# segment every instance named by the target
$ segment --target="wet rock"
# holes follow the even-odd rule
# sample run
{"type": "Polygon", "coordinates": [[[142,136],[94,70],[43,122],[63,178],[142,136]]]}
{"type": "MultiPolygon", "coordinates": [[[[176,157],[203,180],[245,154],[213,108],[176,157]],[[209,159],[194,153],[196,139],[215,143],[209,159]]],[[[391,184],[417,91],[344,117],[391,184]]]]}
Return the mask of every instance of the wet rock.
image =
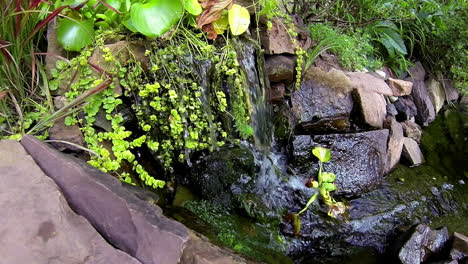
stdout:
{"type": "Polygon", "coordinates": [[[274,55],[266,58],[265,63],[265,70],[270,82],[281,82],[290,83],[295,79],[295,74],[296,60],[294,56],[278,55],[274,55]]]}
{"type": "Polygon", "coordinates": [[[405,138],[406,137],[412,138],[414,140],[418,143],[420,143],[420,140],[422,135],[422,131],[421,127],[414,122],[409,120],[405,120],[407,121],[401,122],[401,123],[403,130],[405,138]]]}
{"type": "Polygon", "coordinates": [[[453,236],[453,240],[452,247],[450,251],[450,255],[451,259],[456,260],[462,260],[468,258],[468,237],[462,234],[455,232],[454,232],[453,236]]]}
{"type": "Polygon", "coordinates": [[[291,98],[292,111],[302,128],[309,132],[343,131],[349,129],[349,118],[353,105],[350,90],[350,84],[349,80],[342,71],[336,70],[332,70],[329,72],[325,72],[315,67],[311,67],[306,73],[303,81],[301,85],[301,89],[292,93],[291,98]]]}
{"type": "Polygon", "coordinates": [[[355,72],[349,72],[345,75],[347,75],[351,81],[353,88],[361,90],[368,92],[373,92],[378,94],[390,96],[393,95],[392,89],[388,86],[386,82],[380,78],[378,78],[367,73],[355,72]]]}
{"type": "Polygon", "coordinates": [[[297,173],[307,178],[315,176],[318,170],[316,164],[311,152],[312,148],[316,146],[323,146],[331,149],[331,160],[324,164],[324,171],[334,172],[337,176],[336,183],[338,187],[336,194],[348,197],[360,195],[374,189],[379,186],[382,181],[385,165],[387,146],[388,130],[385,129],[361,133],[343,134],[320,135],[314,136],[296,136],[292,144],[293,148],[292,154],[294,159],[293,164],[297,169],[297,173]]]}
{"type": "Polygon", "coordinates": [[[284,99],[286,89],[284,83],[278,83],[276,84],[272,84],[270,90],[270,102],[275,103],[282,103],[284,99]]]}
{"type": "Polygon", "coordinates": [[[401,156],[403,145],[403,129],[400,123],[399,123],[392,117],[388,117],[383,124],[385,128],[389,129],[389,136],[387,153],[387,157],[385,165],[385,169],[384,173],[386,174],[396,167],[399,161],[401,156]]]}
{"type": "Polygon", "coordinates": [[[439,253],[443,248],[445,244],[449,239],[449,235],[446,226],[439,230],[431,230],[427,225],[420,224],[414,228],[414,230],[410,237],[403,246],[398,255],[400,261],[404,264],[418,264],[423,262],[429,258],[432,255],[439,253]]]}
{"type": "Polygon", "coordinates": [[[394,117],[398,115],[398,112],[394,104],[387,104],[386,107],[387,111],[387,115],[393,116],[394,117]]]}
{"type": "Polygon", "coordinates": [[[124,41],[118,41],[118,42],[110,44],[105,45],[101,48],[97,48],[93,53],[89,59],[89,63],[99,66],[102,69],[109,72],[113,69],[115,61],[106,61],[103,56],[107,53],[103,51],[109,49],[108,52],[112,54],[115,59],[123,66],[128,64],[130,60],[135,59],[133,60],[141,62],[143,68],[146,69],[149,67],[149,60],[148,56],[145,56],[145,46],[142,42],[132,41],[134,42],[124,41]]]}
{"type": "MultiPolygon", "coordinates": [[[[266,54],[281,54],[285,53],[290,54],[295,54],[296,50],[296,45],[292,43],[292,39],[290,35],[287,31],[289,27],[285,27],[285,23],[278,17],[275,17],[269,21],[271,21],[272,26],[269,30],[266,26],[260,31],[261,42],[266,54]]],[[[296,39],[297,43],[303,50],[307,50],[311,46],[311,41],[309,32],[303,29],[303,23],[298,16],[293,16],[293,21],[296,25],[295,30],[299,33],[296,39]]]]}
{"type": "Polygon", "coordinates": [[[402,154],[404,158],[408,161],[411,166],[416,166],[421,164],[424,162],[424,158],[422,153],[417,142],[411,138],[405,137],[403,143],[403,149],[402,154]]]}
{"type": "Polygon", "coordinates": [[[441,83],[434,79],[429,80],[425,82],[431,100],[434,106],[435,114],[437,114],[440,110],[444,104],[446,96],[444,89],[441,83]]]}
{"type": "Polygon", "coordinates": [[[54,124],[49,130],[49,139],[53,140],[57,140],[69,142],[76,145],[76,146],[69,144],[57,142],[51,143],[60,151],[64,151],[66,150],[71,151],[80,152],[83,150],[77,146],[82,146],[82,147],[86,145],[83,135],[78,125],[74,125],[68,126],[64,124],[64,119],[58,119],[54,124]]]}
{"type": "Polygon", "coordinates": [[[2,213],[0,229],[0,254],[2,263],[88,263],[92,264],[119,263],[138,264],[140,262],[109,244],[91,225],[84,217],[72,211],[57,185],[37,166],[32,158],[28,155],[18,141],[0,141],[0,173],[3,183],[0,187],[0,209],[2,213]]]}
{"type": "Polygon", "coordinates": [[[178,262],[188,237],[187,229],[182,225],[163,216],[160,208],[155,205],[151,205],[139,199],[126,189],[122,187],[122,183],[114,177],[101,172],[82,161],[58,152],[33,137],[27,135],[22,138],[21,143],[42,169],[46,173],[58,184],[72,208],[81,215],[87,218],[94,227],[110,242],[116,247],[126,252],[143,263],[165,263],[170,264],[178,262]]]}
{"type": "Polygon", "coordinates": [[[353,93],[353,98],[356,105],[357,113],[359,122],[367,126],[375,128],[383,128],[383,122],[385,119],[387,111],[386,110],[386,102],[384,96],[380,94],[373,92],[366,91],[365,89],[354,89],[352,95],[353,93]]]}
{"type": "Polygon", "coordinates": [[[424,81],[421,81],[409,79],[407,80],[412,80],[413,84],[413,88],[411,96],[415,105],[417,110],[417,115],[415,116],[417,123],[423,126],[426,126],[435,119],[435,109],[427,91],[424,81]]]}
{"type": "Polygon", "coordinates": [[[412,100],[411,97],[405,97],[400,97],[394,104],[398,112],[397,119],[399,121],[403,121],[408,120],[417,115],[417,110],[416,106],[412,100]]]}
{"type": "Polygon", "coordinates": [[[388,82],[389,87],[392,89],[394,97],[395,96],[401,96],[410,95],[412,90],[413,85],[412,82],[401,80],[397,79],[389,78],[387,82],[388,82]]]}

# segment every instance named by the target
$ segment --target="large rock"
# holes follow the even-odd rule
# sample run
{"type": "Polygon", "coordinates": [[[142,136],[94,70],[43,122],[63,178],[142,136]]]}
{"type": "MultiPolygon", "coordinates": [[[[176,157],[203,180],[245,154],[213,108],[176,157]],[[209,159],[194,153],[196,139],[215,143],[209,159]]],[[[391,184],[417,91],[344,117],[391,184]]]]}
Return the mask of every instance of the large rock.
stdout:
{"type": "Polygon", "coordinates": [[[426,76],[426,72],[424,67],[420,61],[416,62],[415,63],[409,70],[409,78],[410,76],[413,80],[420,81],[424,81],[426,76]]]}
{"type": "Polygon", "coordinates": [[[292,93],[291,98],[292,110],[302,128],[310,132],[344,131],[348,129],[350,125],[349,118],[353,105],[350,89],[351,84],[349,80],[343,72],[338,70],[332,70],[329,72],[325,72],[315,67],[311,67],[306,73],[303,81],[301,85],[301,89],[292,93]]]}
{"type": "Polygon", "coordinates": [[[421,127],[414,122],[409,120],[407,120],[401,123],[405,137],[407,137],[411,138],[417,142],[420,143],[421,138],[422,134],[422,130],[421,127]]]}
{"type": "MultiPolygon", "coordinates": [[[[96,264],[117,263],[136,264],[141,263],[123,252],[112,247],[91,225],[85,218],[72,211],[67,202],[55,183],[39,168],[18,142],[14,141],[0,141],[0,173],[2,180],[0,187],[0,209],[1,213],[0,224],[0,249],[1,263],[83,263],[96,264]]],[[[94,203],[101,198],[96,196],[94,203]]]]}
{"type": "Polygon", "coordinates": [[[283,83],[275,83],[277,84],[272,84],[270,88],[269,99],[270,102],[278,104],[282,103],[284,100],[286,89],[285,84],[283,83]]]}
{"type": "Polygon", "coordinates": [[[388,82],[389,87],[391,88],[393,92],[393,96],[401,96],[410,95],[412,90],[412,86],[413,86],[412,82],[401,80],[397,79],[389,78],[387,82],[388,82]]]}
{"type": "Polygon", "coordinates": [[[462,234],[455,232],[454,232],[453,236],[453,240],[452,247],[450,251],[450,257],[454,260],[461,260],[465,259],[465,261],[468,257],[468,237],[462,234]]]}
{"type": "Polygon", "coordinates": [[[417,109],[416,121],[422,126],[426,126],[430,123],[435,120],[435,109],[433,104],[430,98],[426,87],[424,81],[415,80],[410,78],[410,79],[413,83],[413,87],[411,96],[415,105],[417,109]]]}
{"type": "Polygon", "coordinates": [[[409,162],[411,166],[416,166],[421,164],[424,162],[424,158],[419,146],[417,142],[411,138],[405,137],[403,141],[403,149],[402,154],[405,159],[409,162]]]}
{"type": "Polygon", "coordinates": [[[297,16],[293,16],[293,22],[295,25],[295,30],[299,33],[296,38],[296,44],[293,43],[292,38],[288,31],[288,26],[285,26],[285,22],[281,18],[275,17],[271,20],[271,28],[264,27],[260,32],[261,42],[266,54],[296,54],[296,45],[300,47],[304,50],[307,50],[311,44],[310,33],[302,28],[303,24],[302,20],[297,16]]]}
{"type": "Polygon", "coordinates": [[[400,121],[410,120],[413,117],[417,115],[417,110],[416,106],[412,100],[411,97],[403,96],[405,97],[400,97],[394,104],[398,112],[397,116],[397,120],[400,121]]]}
{"type": "Polygon", "coordinates": [[[386,106],[386,102],[384,96],[378,93],[370,91],[363,89],[358,88],[353,90],[353,98],[355,102],[359,121],[366,126],[377,128],[383,128],[383,123],[386,117],[387,111],[386,106]]]}
{"type": "Polygon", "coordinates": [[[401,249],[398,256],[402,264],[418,264],[422,263],[426,260],[432,255],[436,254],[442,251],[446,242],[449,240],[449,236],[447,228],[445,227],[439,230],[431,230],[427,225],[420,224],[414,228],[414,231],[406,242],[401,249]]]}
{"type": "Polygon", "coordinates": [[[396,121],[394,117],[388,117],[385,121],[384,127],[389,129],[389,138],[388,143],[387,156],[384,173],[386,174],[390,172],[398,164],[402,152],[403,144],[403,129],[401,124],[396,121]]]}
{"type": "Polygon", "coordinates": [[[182,225],[163,216],[160,208],[154,205],[153,206],[139,199],[126,189],[122,187],[122,183],[114,177],[101,172],[85,163],[72,157],[60,153],[33,137],[27,135],[22,138],[21,143],[42,169],[46,173],[58,184],[73,209],[82,216],[86,217],[97,230],[110,242],[116,247],[126,252],[140,261],[147,264],[154,263],[169,264],[178,263],[188,237],[187,229],[182,225]]]}
{"type": "Polygon", "coordinates": [[[316,146],[323,146],[331,149],[331,160],[324,164],[324,171],[332,172],[337,175],[336,182],[338,189],[335,193],[349,197],[359,195],[374,189],[379,186],[382,181],[385,167],[387,147],[387,140],[389,133],[387,129],[379,130],[361,133],[321,135],[313,136],[297,136],[293,142],[293,164],[298,168],[298,174],[307,178],[315,176],[318,170],[311,153],[312,148],[316,146]]]}
{"type": "Polygon", "coordinates": [[[270,82],[281,82],[290,83],[294,80],[295,76],[295,72],[296,62],[294,56],[278,55],[274,55],[266,58],[265,63],[265,70],[270,82]]]}
{"type": "Polygon", "coordinates": [[[425,82],[429,95],[434,107],[435,113],[437,114],[440,110],[444,104],[446,97],[445,91],[444,88],[441,83],[434,79],[430,79],[425,82]]]}
{"type": "Polygon", "coordinates": [[[79,146],[83,147],[86,144],[82,133],[78,125],[72,125],[68,126],[64,124],[64,119],[58,119],[54,124],[49,130],[49,139],[63,141],[68,142],[73,144],[69,144],[60,142],[55,142],[51,143],[59,150],[62,151],[66,150],[75,151],[79,151],[83,150],[79,148],[79,146]]]}
{"type": "Polygon", "coordinates": [[[379,78],[367,73],[357,72],[348,72],[347,75],[350,78],[353,88],[358,89],[369,92],[372,92],[383,95],[392,96],[393,92],[392,90],[383,79],[379,78]]]}

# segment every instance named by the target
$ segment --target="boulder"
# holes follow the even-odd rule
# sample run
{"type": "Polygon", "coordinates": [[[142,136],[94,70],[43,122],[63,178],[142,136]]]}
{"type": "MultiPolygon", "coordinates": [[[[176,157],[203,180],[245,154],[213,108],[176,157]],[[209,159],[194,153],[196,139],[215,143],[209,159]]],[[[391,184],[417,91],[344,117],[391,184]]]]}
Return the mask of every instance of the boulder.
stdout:
{"type": "Polygon", "coordinates": [[[0,208],[2,216],[0,220],[0,254],[2,263],[86,263],[93,264],[118,263],[139,264],[140,262],[109,244],[91,225],[84,217],[75,213],[69,206],[66,200],[53,180],[48,177],[44,173],[18,142],[5,140],[0,142],[0,173],[2,180],[0,187],[0,208]]]}
{"type": "Polygon", "coordinates": [[[135,41],[119,41],[114,43],[105,45],[101,48],[96,48],[88,61],[90,63],[100,67],[102,69],[109,72],[113,70],[114,65],[115,61],[106,61],[104,57],[106,53],[105,50],[112,54],[115,59],[122,65],[127,65],[130,60],[133,59],[136,61],[141,62],[141,64],[144,69],[148,69],[149,65],[149,57],[144,55],[146,50],[144,43],[135,41]]]}
{"type": "Polygon", "coordinates": [[[79,152],[83,150],[78,146],[82,147],[86,145],[83,135],[78,125],[71,125],[69,126],[64,124],[64,118],[57,120],[51,128],[49,128],[49,140],[56,140],[68,142],[73,144],[69,144],[60,142],[55,142],[51,143],[60,151],[64,151],[65,150],[79,152]]]}
{"type": "Polygon", "coordinates": [[[306,73],[303,81],[301,85],[301,89],[292,93],[291,100],[292,111],[301,128],[309,132],[329,132],[346,131],[350,125],[349,118],[353,105],[352,97],[350,91],[350,84],[349,80],[343,72],[334,69],[329,72],[325,72],[320,69],[312,66],[306,73]]]}
{"type": "Polygon", "coordinates": [[[401,123],[403,130],[404,136],[410,138],[411,138],[417,142],[420,143],[421,138],[422,134],[422,130],[421,127],[414,122],[409,120],[405,120],[407,121],[401,122],[401,123]]]}
{"type": "Polygon", "coordinates": [[[378,93],[373,92],[358,88],[359,89],[354,89],[352,94],[356,107],[359,122],[367,126],[377,128],[382,128],[387,113],[386,106],[386,102],[384,96],[378,93]]]}
{"type": "Polygon", "coordinates": [[[324,171],[335,173],[337,177],[335,182],[339,190],[333,193],[347,197],[360,195],[374,189],[379,186],[383,179],[383,175],[387,154],[387,140],[389,133],[388,129],[379,130],[359,133],[322,135],[310,136],[296,136],[292,144],[293,148],[292,156],[293,158],[292,164],[297,168],[297,174],[306,178],[315,177],[318,170],[316,159],[312,156],[311,151],[315,146],[322,146],[331,149],[331,160],[324,164],[324,171]]]}
{"type": "Polygon", "coordinates": [[[385,165],[385,169],[384,173],[386,174],[390,172],[398,163],[400,159],[402,151],[403,145],[403,129],[401,124],[396,121],[394,117],[387,117],[384,123],[385,128],[389,129],[389,137],[388,142],[387,157],[385,165]]]}
{"type": "Polygon", "coordinates": [[[84,162],[73,157],[60,153],[33,137],[25,135],[21,142],[23,146],[34,159],[44,172],[54,180],[62,190],[70,205],[77,213],[87,218],[94,227],[110,242],[116,247],[126,252],[137,259],[142,263],[162,263],[173,264],[179,261],[189,236],[186,228],[181,224],[169,219],[162,215],[162,210],[155,205],[151,205],[139,199],[131,192],[124,188],[119,180],[96,169],[84,162]]]}
{"type": "Polygon", "coordinates": [[[410,77],[414,80],[419,81],[424,81],[426,76],[426,72],[424,67],[420,61],[416,62],[415,63],[412,67],[409,68],[409,73],[408,71],[409,77],[410,77]]]}
{"type": "Polygon", "coordinates": [[[398,254],[399,259],[402,264],[418,264],[422,263],[427,260],[430,256],[441,252],[445,245],[449,239],[448,229],[444,227],[438,230],[431,230],[427,225],[421,224],[414,228],[414,230],[409,239],[405,243],[401,249],[398,254]]]}
{"type": "Polygon", "coordinates": [[[45,65],[46,73],[50,76],[52,75],[51,72],[56,66],[57,61],[61,60],[66,58],[66,52],[62,46],[58,43],[56,30],[58,24],[56,19],[54,19],[48,23],[47,28],[47,54],[45,58],[45,65]]]}
{"type": "Polygon", "coordinates": [[[398,115],[398,112],[394,104],[391,103],[386,105],[387,115],[389,115],[395,117],[398,115]]]}
{"type": "Polygon", "coordinates": [[[435,120],[435,109],[433,104],[430,98],[426,87],[424,81],[417,80],[413,79],[407,79],[413,81],[413,87],[411,95],[412,98],[417,110],[417,115],[415,116],[417,123],[423,126],[427,126],[430,123],[435,120]]]}
{"type": "Polygon", "coordinates": [[[449,79],[444,78],[444,76],[440,76],[440,78],[438,78],[444,88],[444,89],[446,96],[446,100],[449,101],[456,101],[460,97],[460,93],[458,89],[455,86],[453,81],[449,79]]]}
{"type": "Polygon", "coordinates": [[[270,95],[269,93],[270,98],[270,102],[278,104],[278,103],[282,103],[284,100],[284,99],[286,88],[284,83],[275,83],[277,84],[272,84],[270,88],[270,95]]]}
{"type": "Polygon", "coordinates": [[[397,116],[397,120],[400,121],[410,120],[413,117],[417,115],[417,110],[416,106],[412,100],[410,96],[403,96],[405,97],[400,97],[394,104],[398,112],[397,116]]]}
{"type": "Polygon", "coordinates": [[[412,90],[413,85],[412,82],[396,79],[390,78],[387,81],[387,82],[389,86],[392,90],[393,92],[393,96],[401,96],[410,95],[412,90]]]}
{"type": "Polygon", "coordinates": [[[451,259],[456,260],[462,260],[468,258],[468,237],[462,234],[455,232],[454,231],[453,238],[452,247],[450,251],[450,255],[451,259]]]}
{"type": "Polygon", "coordinates": [[[294,56],[278,55],[273,55],[265,58],[265,71],[270,81],[274,83],[277,82],[281,82],[290,83],[294,81],[295,75],[296,60],[294,56]]]}
{"type": "Polygon", "coordinates": [[[424,162],[424,158],[419,146],[417,142],[411,138],[405,137],[403,143],[403,149],[402,154],[404,158],[408,161],[411,166],[416,166],[421,164],[424,162]]]}
{"type": "Polygon", "coordinates": [[[438,113],[444,104],[446,97],[445,91],[441,83],[434,79],[430,79],[425,82],[429,95],[434,107],[435,113],[436,114],[438,113]]]}
{"type": "Polygon", "coordinates": [[[355,72],[349,72],[345,74],[349,77],[353,88],[358,89],[369,92],[373,92],[378,94],[390,96],[394,94],[392,90],[383,79],[379,78],[367,73],[355,72]]]}
{"type": "Polygon", "coordinates": [[[293,16],[293,22],[296,26],[295,25],[295,30],[299,33],[296,39],[297,45],[293,43],[287,27],[280,17],[275,17],[270,20],[272,26],[268,29],[265,24],[260,32],[261,43],[264,49],[266,54],[296,54],[296,45],[300,46],[303,50],[307,50],[311,44],[310,33],[302,28],[303,24],[302,20],[297,16],[293,16]]]}

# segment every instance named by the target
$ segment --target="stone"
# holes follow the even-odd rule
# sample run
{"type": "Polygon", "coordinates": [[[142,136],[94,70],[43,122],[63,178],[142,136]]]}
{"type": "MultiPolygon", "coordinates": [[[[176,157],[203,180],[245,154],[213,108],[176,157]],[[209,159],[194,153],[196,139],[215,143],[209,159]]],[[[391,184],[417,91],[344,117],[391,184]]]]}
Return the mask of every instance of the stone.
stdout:
{"type": "Polygon", "coordinates": [[[395,168],[399,161],[401,156],[403,145],[403,129],[401,124],[397,122],[394,117],[387,117],[384,124],[385,128],[389,129],[389,135],[387,153],[387,158],[386,160],[384,174],[388,174],[392,170],[395,168]]]}
{"type": "Polygon", "coordinates": [[[424,67],[420,61],[416,62],[415,63],[410,69],[409,67],[409,78],[410,76],[413,80],[420,81],[424,81],[426,76],[426,72],[424,67]]]}
{"type": "Polygon", "coordinates": [[[444,89],[446,96],[446,100],[449,101],[456,101],[460,97],[460,93],[458,89],[455,86],[453,81],[449,79],[447,79],[442,76],[439,77],[441,78],[438,78],[444,88],[444,89]]]}
{"type": "Polygon", "coordinates": [[[273,55],[265,58],[265,71],[270,81],[274,83],[277,82],[281,82],[290,83],[294,81],[295,75],[296,60],[294,56],[278,55],[273,55]]]}
{"type": "Polygon", "coordinates": [[[430,79],[425,82],[429,95],[434,107],[435,113],[436,114],[438,113],[444,104],[446,97],[445,91],[441,83],[434,79],[430,79]]]}
{"type": "Polygon", "coordinates": [[[91,225],[84,217],[73,212],[57,185],[37,166],[32,158],[26,152],[19,142],[4,140],[0,142],[0,173],[2,180],[0,187],[0,207],[1,213],[0,224],[0,254],[2,263],[83,263],[96,264],[117,263],[140,264],[140,262],[109,244],[104,239],[91,225]]]}
{"type": "MultiPolygon", "coordinates": [[[[288,28],[282,20],[281,18],[275,17],[270,20],[272,26],[269,30],[265,24],[260,32],[261,43],[264,49],[266,54],[296,54],[296,45],[292,43],[292,38],[288,32],[288,28]]],[[[297,43],[303,50],[307,50],[311,44],[310,33],[302,28],[303,24],[302,20],[297,16],[293,16],[293,22],[296,24],[295,29],[298,34],[296,39],[297,43]]]]}
{"type": "Polygon", "coordinates": [[[124,188],[119,180],[92,167],[86,163],[71,156],[58,152],[46,144],[31,136],[25,134],[21,142],[23,146],[45,173],[55,181],[64,194],[73,210],[87,219],[110,243],[134,257],[144,264],[157,263],[166,264],[173,264],[179,261],[186,243],[189,237],[187,229],[181,224],[169,219],[162,215],[162,211],[158,206],[150,204],[139,199],[131,192],[124,188]]]}
{"type": "Polygon", "coordinates": [[[435,109],[433,104],[431,100],[424,81],[411,78],[404,79],[413,83],[413,87],[411,95],[412,98],[417,110],[417,114],[415,117],[419,125],[426,126],[435,119],[435,109]]]}
{"type": "Polygon", "coordinates": [[[68,144],[60,142],[52,142],[52,145],[60,151],[65,151],[65,150],[77,152],[81,152],[83,150],[79,146],[83,147],[86,146],[86,141],[85,143],[84,137],[78,125],[71,125],[69,126],[64,124],[64,118],[57,120],[51,128],[49,128],[49,140],[56,140],[65,141],[73,144],[68,144]]]}
{"type": "Polygon", "coordinates": [[[358,89],[369,92],[372,92],[383,95],[392,96],[394,91],[390,88],[385,81],[372,75],[367,73],[355,72],[349,72],[345,74],[349,77],[352,84],[352,87],[358,89]]]}
{"type": "Polygon", "coordinates": [[[55,96],[53,99],[55,109],[57,110],[62,108],[67,104],[67,100],[65,96],[55,96]]]}
{"type": "Polygon", "coordinates": [[[387,80],[389,78],[386,72],[381,70],[377,70],[373,72],[368,73],[371,74],[373,76],[383,80],[387,80]]]}
{"type": "Polygon", "coordinates": [[[384,120],[385,120],[387,111],[386,106],[386,102],[384,96],[380,94],[371,91],[367,91],[364,89],[358,88],[353,90],[353,99],[355,103],[359,122],[367,126],[377,128],[382,128],[384,120]]]}
{"type": "Polygon", "coordinates": [[[331,160],[323,165],[323,170],[335,173],[337,177],[335,182],[338,188],[333,194],[349,197],[358,196],[375,189],[382,183],[387,155],[387,139],[390,132],[386,129],[360,133],[336,134],[309,136],[296,136],[292,144],[293,150],[292,154],[293,160],[292,164],[297,168],[297,174],[307,178],[314,176],[318,170],[316,159],[312,156],[311,151],[315,146],[322,146],[331,149],[331,160]]]}
{"type": "Polygon", "coordinates": [[[453,237],[452,248],[451,246],[450,255],[451,259],[456,260],[462,260],[468,258],[468,237],[460,233],[454,232],[453,237]]]}
{"type": "Polygon", "coordinates": [[[144,69],[148,69],[150,63],[149,61],[149,57],[145,55],[146,48],[144,44],[140,42],[134,41],[119,41],[114,43],[105,45],[101,48],[97,48],[93,53],[89,59],[89,63],[93,64],[108,72],[113,70],[114,65],[114,61],[105,61],[103,55],[105,55],[104,49],[109,49],[109,51],[113,56],[121,65],[126,66],[131,59],[139,61],[144,69]]]}
{"type": "Polygon", "coordinates": [[[382,67],[381,71],[385,73],[387,78],[385,79],[392,78],[396,78],[396,75],[394,73],[389,67],[385,66],[383,67],[382,67]]]}
{"type": "Polygon", "coordinates": [[[333,69],[336,69],[343,70],[340,64],[339,59],[335,54],[329,53],[325,51],[326,52],[322,52],[314,61],[312,65],[319,68],[324,71],[329,71],[333,69]]]}
{"type": "Polygon", "coordinates": [[[56,19],[54,19],[48,23],[47,28],[47,54],[45,58],[45,66],[46,72],[50,78],[52,76],[51,72],[56,66],[57,61],[62,60],[66,58],[66,52],[62,46],[58,43],[56,31],[58,24],[56,19]]]}
{"type": "Polygon", "coordinates": [[[411,138],[417,142],[418,143],[420,143],[421,138],[422,134],[422,130],[421,127],[414,122],[409,120],[405,120],[407,121],[401,122],[401,123],[403,130],[404,136],[410,138],[411,138]]]}
{"type": "Polygon", "coordinates": [[[398,254],[399,259],[402,264],[418,264],[422,263],[427,260],[430,256],[441,252],[444,246],[449,239],[448,229],[444,227],[439,230],[432,230],[427,226],[423,224],[420,224],[414,228],[413,232],[408,240],[404,244],[398,254]]]}
{"type": "Polygon", "coordinates": [[[306,73],[303,81],[301,85],[301,89],[293,92],[291,96],[291,110],[296,118],[300,127],[308,132],[345,131],[349,128],[349,117],[353,107],[352,97],[350,91],[350,84],[349,80],[343,72],[338,70],[332,70],[329,72],[325,72],[320,69],[312,66],[306,73]]]}
{"type": "Polygon", "coordinates": [[[388,99],[391,103],[396,103],[394,102],[398,101],[399,97],[395,96],[389,96],[387,97],[388,99]]]}
{"type": "Polygon", "coordinates": [[[285,91],[286,91],[285,84],[283,83],[278,83],[276,84],[272,84],[270,88],[270,102],[275,103],[281,103],[284,101],[285,91]]]}
{"type": "Polygon", "coordinates": [[[403,96],[405,97],[400,97],[394,104],[398,112],[397,116],[397,120],[399,121],[403,121],[408,120],[417,115],[417,110],[416,106],[412,100],[410,96],[403,96]]]}
{"type": "Polygon", "coordinates": [[[394,104],[388,104],[386,105],[387,115],[394,116],[394,117],[398,115],[398,112],[394,104]]]}
{"type": "Polygon", "coordinates": [[[415,140],[411,138],[405,137],[403,143],[403,149],[402,154],[409,163],[412,166],[416,166],[421,164],[424,162],[424,158],[422,153],[418,144],[415,140]]]}
{"type": "Polygon", "coordinates": [[[413,84],[412,82],[402,80],[398,79],[389,78],[387,81],[387,82],[389,86],[392,90],[393,92],[393,96],[401,96],[410,95],[412,90],[413,84]]]}

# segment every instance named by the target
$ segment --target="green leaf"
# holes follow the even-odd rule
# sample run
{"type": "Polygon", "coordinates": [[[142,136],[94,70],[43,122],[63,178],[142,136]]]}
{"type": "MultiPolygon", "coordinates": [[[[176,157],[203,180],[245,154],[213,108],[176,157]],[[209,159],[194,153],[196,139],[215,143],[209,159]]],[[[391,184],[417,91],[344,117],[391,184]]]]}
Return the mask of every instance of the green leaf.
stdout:
{"type": "Polygon", "coordinates": [[[183,7],[180,0],[152,0],[145,4],[139,3],[133,4],[130,12],[131,16],[130,18],[135,29],[142,34],[149,37],[158,37],[162,35],[178,22],[183,12],[183,7]]]}
{"type": "Polygon", "coordinates": [[[202,12],[202,7],[198,1],[199,0],[184,0],[184,6],[186,11],[195,16],[197,16],[201,14],[202,12]]]}
{"type": "Polygon", "coordinates": [[[329,149],[321,147],[315,147],[312,151],[313,155],[317,157],[320,161],[324,163],[329,161],[331,158],[331,152],[329,149]]]}
{"type": "Polygon", "coordinates": [[[248,28],[250,23],[250,15],[247,9],[237,4],[234,4],[228,12],[229,23],[231,31],[233,35],[240,35],[244,33],[248,28]]]}
{"type": "Polygon", "coordinates": [[[325,183],[331,183],[335,181],[336,177],[336,175],[334,173],[324,172],[322,173],[320,173],[322,174],[318,176],[321,177],[321,181],[325,183]]]}
{"type": "Polygon", "coordinates": [[[405,55],[407,54],[407,50],[403,40],[401,36],[398,32],[392,30],[386,29],[385,29],[381,31],[381,35],[382,41],[387,50],[392,49],[396,50],[399,54],[405,55]]]}
{"type": "Polygon", "coordinates": [[[294,214],[293,217],[293,224],[295,232],[295,235],[300,235],[301,223],[301,222],[300,218],[298,214],[294,214]]]}
{"type": "Polygon", "coordinates": [[[329,192],[334,191],[337,189],[336,185],[332,183],[326,182],[323,183],[321,188],[322,188],[327,191],[329,192]]]}
{"type": "Polygon", "coordinates": [[[94,38],[94,24],[92,20],[82,20],[76,19],[72,20],[67,18],[63,18],[59,23],[57,31],[57,39],[60,45],[65,49],[69,51],[80,51],[84,47],[92,43],[94,38]]]}

